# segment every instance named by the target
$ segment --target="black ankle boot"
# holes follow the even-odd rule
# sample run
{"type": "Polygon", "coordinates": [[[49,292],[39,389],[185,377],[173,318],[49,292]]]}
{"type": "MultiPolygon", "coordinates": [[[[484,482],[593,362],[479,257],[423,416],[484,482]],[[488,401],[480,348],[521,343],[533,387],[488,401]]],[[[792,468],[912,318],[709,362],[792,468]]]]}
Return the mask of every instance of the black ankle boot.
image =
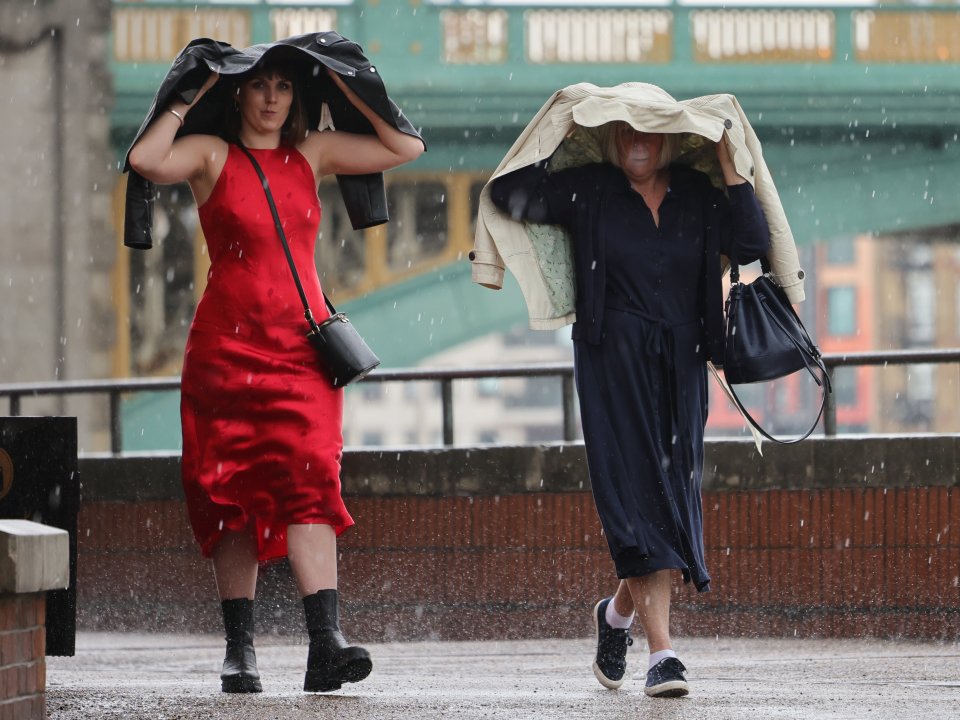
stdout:
{"type": "Polygon", "coordinates": [[[307,668],[303,689],[308,692],[324,692],[339,689],[344,682],[357,682],[367,677],[372,669],[372,663],[368,652],[362,647],[348,645],[340,629],[338,609],[338,592],[334,589],[327,589],[302,598],[310,640],[307,668]]]}
{"type": "Polygon", "coordinates": [[[257,693],[262,691],[253,642],[254,620],[254,601],[243,598],[221,601],[226,635],[226,653],[221,674],[222,691],[228,693],[257,693]]]}

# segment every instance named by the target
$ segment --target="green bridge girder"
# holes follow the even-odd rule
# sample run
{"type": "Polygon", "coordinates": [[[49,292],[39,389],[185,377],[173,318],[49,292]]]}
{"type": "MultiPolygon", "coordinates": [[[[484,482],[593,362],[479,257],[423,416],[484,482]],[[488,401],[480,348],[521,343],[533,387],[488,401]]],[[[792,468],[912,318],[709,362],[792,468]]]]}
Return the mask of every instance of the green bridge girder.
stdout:
{"type": "MultiPolygon", "coordinates": [[[[952,210],[960,161],[956,149],[960,112],[960,65],[955,62],[894,64],[861,62],[854,45],[854,12],[956,17],[958,7],[901,5],[787,6],[794,12],[829,12],[834,19],[833,50],[830,61],[810,63],[702,63],[694,59],[691,14],[715,6],[671,3],[630,6],[669,12],[672,18],[670,62],[655,64],[538,64],[525,61],[525,13],[550,4],[505,5],[417,0],[350,0],[309,6],[336,10],[338,31],[363,45],[408,115],[422,127],[430,149],[409,170],[450,172],[492,169],[531,117],[556,89],[582,80],[605,86],[628,81],[654,82],[680,98],[719,92],[735,93],[760,137],[799,242],[828,239],[833,235],[924,227],[958,222],[960,213],[952,210]],[[502,62],[487,64],[454,64],[442,62],[442,12],[464,8],[501,11],[507,15],[507,54],[502,62]]],[[[111,119],[117,152],[122,154],[169,65],[113,62],[116,102],[111,119]]],[[[114,2],[115,8],[191,8],[242,9],[250,14],[253,42],[271,40],[270,11],[305,6],[260,0],[234,3],[181,2],[114,2]]],[[[589,4],[590,10],[623,9],[623,4],[589,4]]]]}

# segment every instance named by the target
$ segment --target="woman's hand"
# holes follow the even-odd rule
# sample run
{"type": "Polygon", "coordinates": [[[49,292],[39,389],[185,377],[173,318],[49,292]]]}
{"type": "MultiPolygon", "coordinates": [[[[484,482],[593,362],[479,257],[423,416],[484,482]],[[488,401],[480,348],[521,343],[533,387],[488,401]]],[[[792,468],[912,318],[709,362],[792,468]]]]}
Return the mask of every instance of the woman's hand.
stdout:
{"type": "Polygon", "coordinates": [[[198,92],[192,103],[190,105],[191,107],[197,103],[200,99],[212,86],[216,84],[220,77],[219,72],[213,71],[198,92]]]}
{"type": "Polygon", "coordinates": [[[420,139],[400,131],[379,116],[353,91],[337,73],[327,67],[327,74],[346,98],[370,123],[376,135],[350,133],[345,131],[311,133],[298,148],[307,158],[318,177],[331,174],[362,174],[380,172],[414,160],[424,151],[424,145],[420,139]]]}
{"type": "Polygon", "coordinates": [[[153,121],[131,150],[128,157],[129,163],[138,173],[155,182],[162,184],[193,180],[202,174],[215,151],[215,143],[223,143],[216,137],[191,135],[177,140],[176,135],[187,113],[219,79],[219,73],[214,70],[203,84],[191,104],[175,101],[165,109],[156,113],[153,121]]]}
{"type": "Polygon", "coordinates": [[[325,68],[328,75],[342,92],[349,97],[351,95],[355,95],[352,90],[348,87],[338,73],[329,68],[325,68]]]}
{"type": "Polygon", "coordinates": [[[207,93],[212,86],[216,84],[220,76],[218,72],[212,71],[193,99],[191,103],[185,103],[175,99],[168,109],[171,109],[182,115],[183,115],[198,103],[201,98],[207,93]]]}
{"type": "Polygon", "coordinates": [[[747,182],[746,178],[739,175],[732,159],[727,145],[728,139],[726,131],[723,132],[722,138],[715,144],[716,154],[727,186],[743,184],[747,182]]]}

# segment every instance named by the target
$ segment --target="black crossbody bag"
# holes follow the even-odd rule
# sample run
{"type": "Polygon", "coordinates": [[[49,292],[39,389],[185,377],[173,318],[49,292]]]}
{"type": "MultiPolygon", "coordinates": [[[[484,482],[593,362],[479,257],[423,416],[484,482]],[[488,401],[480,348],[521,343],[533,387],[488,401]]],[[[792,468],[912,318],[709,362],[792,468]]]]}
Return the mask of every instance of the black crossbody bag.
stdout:
{"type": "Polygon", "coordinates": [[[831,382],[819,350],[809,335],[782,288],[771,277],[769,264],[766,258],[761,258],[762,275],[749,284],[741,284],[738,265],[731,260],[731,284],[725,307],[726,320],[723,371],[732,398],[745,418],[765,437],[780,444],[793,444],[807,438],[816,427],[823,412],[827,393],[832,392],[831,382]],[[823,392],[817,416],[810,428],[802,436],[789,440],[780,440],[764,430],[750,414],[736,395],[732,385],[771,381],[804,370],[808,371],[823,392]]]}
{"type": "Polygon", "coordinates": [[[343,387],[361,379],[380,364],[380,360],[365,342],[345,314],[336,310],[324,292],[323,297],[331,316],[319,324],[314,319],[289,247],[268,182],[259,164],[247,148],[240,144],[240,149],[245,153],[253,165],[260,179],[289,265],[304,309],[304,315],[310,329],[306,336],[311,345],[318,351],[321,366],[334,387],[343,387]]]}

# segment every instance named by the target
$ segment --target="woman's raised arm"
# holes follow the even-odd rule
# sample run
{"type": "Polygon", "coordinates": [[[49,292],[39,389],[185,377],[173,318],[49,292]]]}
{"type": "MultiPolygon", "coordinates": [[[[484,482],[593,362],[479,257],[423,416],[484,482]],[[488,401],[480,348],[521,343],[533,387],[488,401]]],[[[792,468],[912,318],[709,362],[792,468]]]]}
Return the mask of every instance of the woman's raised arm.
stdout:
{"type": "Polygon", "coordinates": [[[313,166],[318,177],[331,174],[362,174],[380,172],[414,160],[424,152],[424,146],[421,140],[398,130],[384,120],[353,92],[335,72],[328,70],[330,77],[347,98],[373,126],[376,136],[336,131],[312,132],[298,148],[313,166]]]}
{"type": "MultiPolygon", "coordinates": [[[[131,150],[128,159],[131,166],[142,176],[159,184],[168,184],[190,180],[200,175],[205,170],[208,155],[215,149],[212,143],[218,140],[211,136],[193,135],[175,140],[176,135],[192,105],[177,101],[164,110],[158,112],[153,121],[131,150]]],[[[215,84],[220,75],[213,72],[196,96],[193,105],[215,84]]]]}

